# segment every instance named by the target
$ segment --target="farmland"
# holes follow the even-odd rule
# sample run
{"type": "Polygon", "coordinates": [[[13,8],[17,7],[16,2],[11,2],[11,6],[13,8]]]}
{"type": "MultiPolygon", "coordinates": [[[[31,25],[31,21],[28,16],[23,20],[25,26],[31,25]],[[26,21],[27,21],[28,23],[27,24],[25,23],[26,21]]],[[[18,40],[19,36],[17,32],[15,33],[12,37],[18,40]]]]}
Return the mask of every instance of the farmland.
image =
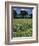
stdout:
{"type": "Polygon", "coordinates": [[[32,35],[32,19],[13,19],[12,28],[13,29],[12,32],[12,37],[31,37],[32,35]]]}

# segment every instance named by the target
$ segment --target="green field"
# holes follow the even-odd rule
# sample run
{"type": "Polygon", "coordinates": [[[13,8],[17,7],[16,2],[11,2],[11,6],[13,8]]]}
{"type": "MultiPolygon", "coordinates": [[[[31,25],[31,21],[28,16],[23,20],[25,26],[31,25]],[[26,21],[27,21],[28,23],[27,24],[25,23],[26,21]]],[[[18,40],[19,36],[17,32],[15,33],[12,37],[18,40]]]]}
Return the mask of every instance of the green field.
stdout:
{"type": "Polygon", "coordinates": [[[12,37],[31,37],[32,35],[32,19],[13,19],[12,28],[14,31],[12,31],[12,37]]]}

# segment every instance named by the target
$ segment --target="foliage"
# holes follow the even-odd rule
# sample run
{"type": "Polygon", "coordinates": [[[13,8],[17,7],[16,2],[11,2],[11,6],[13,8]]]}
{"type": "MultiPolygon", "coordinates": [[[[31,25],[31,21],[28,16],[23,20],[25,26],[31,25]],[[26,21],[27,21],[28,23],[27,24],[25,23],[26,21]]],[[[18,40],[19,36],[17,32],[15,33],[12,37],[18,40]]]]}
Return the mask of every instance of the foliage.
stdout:
{"type": "Polygon", "coordinates": [[[32,13],[30,14],[28,14],[28,12],[24,10],[22,12],[22,9],[18,15],[16,11],[17,10],[12,10],[12,15],[14,18],[32,18],[32,13]],[[13,15],[14,15],[15,16],[13,16],[13,15]]]}
{"type": "Polygon", "coordinates": [[[13,17],[15,18],[17,14],[16,10],[12,10],[12,15],[15,15],[13,17]]]}
{"type": "Polygon", "coordinates": [[[20,15],[23,17],[24,17],[29,14],[25,11],[21,11],[20,15]]]}
{"type": "Polygon", "coordinates": [[[32,19],[28,19],[28,23],[27,24],[27,19],[14,19],[13,22],[14,22],[12,26],[14,30],[12,33],[12,37],[31,37],[32,35],[32,19]]]}

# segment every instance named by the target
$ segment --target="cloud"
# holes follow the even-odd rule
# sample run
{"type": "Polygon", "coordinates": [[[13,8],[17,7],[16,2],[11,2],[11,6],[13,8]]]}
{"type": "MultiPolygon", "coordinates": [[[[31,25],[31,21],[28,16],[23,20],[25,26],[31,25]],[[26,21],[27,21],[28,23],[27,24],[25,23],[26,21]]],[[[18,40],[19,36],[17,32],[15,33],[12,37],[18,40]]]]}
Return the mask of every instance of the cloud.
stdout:
{"type": "Polygon", "coordinates": [[[23,10],[27,10],[25,9],[20,9],[23,10]]]}

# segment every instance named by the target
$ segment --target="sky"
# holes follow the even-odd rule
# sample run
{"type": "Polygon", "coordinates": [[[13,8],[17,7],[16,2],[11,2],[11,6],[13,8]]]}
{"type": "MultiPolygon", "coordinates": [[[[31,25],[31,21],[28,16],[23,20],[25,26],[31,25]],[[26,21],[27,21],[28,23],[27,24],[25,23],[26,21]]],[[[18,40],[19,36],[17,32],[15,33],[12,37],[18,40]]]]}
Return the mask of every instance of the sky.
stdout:
{"type": "Polygon", "coordinates": [[[28,12],[28,14],[31,14],[32,12],[32,8],[17,8],[19,7],[13,9],[17,10],[16,11],[18,15],[22,9],[23,10],[24,10],[28,12]]]}

